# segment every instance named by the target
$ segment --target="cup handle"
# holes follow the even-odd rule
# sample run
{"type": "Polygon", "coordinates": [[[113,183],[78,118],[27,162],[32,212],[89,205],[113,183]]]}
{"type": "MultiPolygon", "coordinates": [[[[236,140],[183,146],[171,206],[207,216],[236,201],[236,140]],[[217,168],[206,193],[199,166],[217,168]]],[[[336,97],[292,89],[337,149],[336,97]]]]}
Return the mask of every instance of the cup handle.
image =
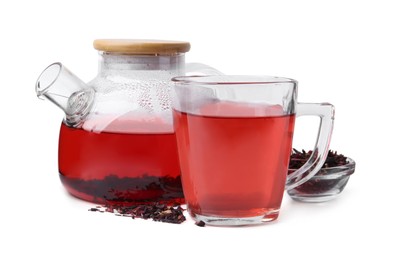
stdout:
{"type": "Polygon", "coordinates": [[[225,74],[216,69],[212,67],[202,63],[187,63],[186,66],[185,75],[188,76],[198,76],[217,75],[223,75],[225,74]]]}
{"type": "Polygon", "coordinates": [[[298,103],[296,116],[299,117],[299,116],[312,115],[320,117],[320,124],[317,138],[315,146],[312,153],[310,157],[304,165],[293,173],[288,175],[286,185],[286,190],[290,190],[306,182],[318,172],[324,164],[329,150],[329,146],[332,133],[333,129],[335,111],[334,106],[328,103],[298,103]]]}

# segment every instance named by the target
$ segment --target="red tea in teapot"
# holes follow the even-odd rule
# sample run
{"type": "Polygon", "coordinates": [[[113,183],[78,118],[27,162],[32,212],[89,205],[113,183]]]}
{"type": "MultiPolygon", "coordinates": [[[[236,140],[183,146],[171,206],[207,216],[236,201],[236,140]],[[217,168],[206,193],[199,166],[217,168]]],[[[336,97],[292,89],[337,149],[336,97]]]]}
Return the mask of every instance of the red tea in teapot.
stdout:
{"type": "Polygon", "coordinates": [[[59,169],[62,182],[71,195],[86,200],[99,203],[140,203],[158,201],[169,203],[183,203],[183,196],[175,135],[174,133],[125,133],[103,132],[97,133],[78,128],[69,127],[62,122],[60,133],[59,144],[59,169]]]}
{"type": "MultiPolygon", "coordinates": [[[[183,201],[178,158],[171,109],[170,93],[173,85],[171,81],[173,77],[185,74],[185,53],[189,51],[190,46],[189,42],[179,41],[132,39],[98,39],[92,44],[99,53],[99,72],[87,85],[61,63],[57,62],[50,65],[40,74],[35,86],[37,96],[49,100],[63,111],[65,115],[61,128],[59,146],[59,172],[63,184],[72,195],[89,201],[102,203],[139,203],[149,202],[172,204],[183,201]]],[[[201,65],[196,72],[203,71],[209,67],[201,65]]]]}

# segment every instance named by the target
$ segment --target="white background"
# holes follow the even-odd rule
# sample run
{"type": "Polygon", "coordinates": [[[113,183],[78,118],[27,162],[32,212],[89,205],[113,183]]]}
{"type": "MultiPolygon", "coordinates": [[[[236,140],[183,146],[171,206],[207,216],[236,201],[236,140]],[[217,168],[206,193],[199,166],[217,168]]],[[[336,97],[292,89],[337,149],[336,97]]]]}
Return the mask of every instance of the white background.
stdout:
{"type": "MultiPolygon", "coordinates": [[[[306,1],[204,1],[118,1],[18,1],[0,2],[0,78],[1,82],[0,183],[0,259],[106,259],[124,257],[128,259],[149,258],[164,259],[206,259],[235,257],[242,259],[334,259],[339,258],[394,259],[394,202],[394,143],[393,113],[395,54],[395,9],[390,1],[306,1]],[[331,148],[355,159],[357,168],[341,197],[331,202],[319,204],[306,204],[294,202],[285,194],[280,217],[276,222],[258,227],[234,228],[197,227],[190,219],[181,226],[119,217],[86,211],[93,205],[73,198],[64,191],[57,174],[57,141],[62,112],[49,103],[36,98],[34,88],[36,78],[47,65],[55,61],[61,61],[86,82],[94,77],[97,70],[97,54],[91,45],[95,38],[143,38],[185,40],[192,42],[192,49],[187,55],[187,62],[204,62],[229,74],[262,74],[291,77],[299,80],[299,102],[332,102],[336,107],[336,119],[331,148]]],[[[306,127],[298,126],[294,145],[307,147],[314,141],[309,141],[306,127]]]]}

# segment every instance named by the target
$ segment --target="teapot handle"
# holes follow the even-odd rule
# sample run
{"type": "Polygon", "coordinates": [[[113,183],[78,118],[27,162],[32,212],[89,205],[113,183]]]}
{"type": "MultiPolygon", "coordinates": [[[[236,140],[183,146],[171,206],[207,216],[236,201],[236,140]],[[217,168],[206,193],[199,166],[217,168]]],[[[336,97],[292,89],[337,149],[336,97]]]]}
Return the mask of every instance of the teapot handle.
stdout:
{"type": "Polygon", "coordinates": [[[202,63],[187,63],[186,66],[185,71],[185,75],[188,76],[197,76],[216,75],[223,75],[225,74],[216,69],[212,67],[202,63]]]}

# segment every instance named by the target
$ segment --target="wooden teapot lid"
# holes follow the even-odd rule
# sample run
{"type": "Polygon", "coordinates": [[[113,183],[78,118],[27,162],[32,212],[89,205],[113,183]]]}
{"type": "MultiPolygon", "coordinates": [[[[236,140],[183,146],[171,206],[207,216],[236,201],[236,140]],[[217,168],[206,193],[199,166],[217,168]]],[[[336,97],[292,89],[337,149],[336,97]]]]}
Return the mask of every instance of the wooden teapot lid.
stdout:
{"type": "Polygon", "coordinates": [[[94,48],[100,51],[109,52],[113,52],[129,54],[150,54],[154,55],[159,54],[164,54],[169,55],[188,52],[190,49],[190,42],[179,41],[157,40],[135,39],[98,39],[93,42],[94,48]]]}

